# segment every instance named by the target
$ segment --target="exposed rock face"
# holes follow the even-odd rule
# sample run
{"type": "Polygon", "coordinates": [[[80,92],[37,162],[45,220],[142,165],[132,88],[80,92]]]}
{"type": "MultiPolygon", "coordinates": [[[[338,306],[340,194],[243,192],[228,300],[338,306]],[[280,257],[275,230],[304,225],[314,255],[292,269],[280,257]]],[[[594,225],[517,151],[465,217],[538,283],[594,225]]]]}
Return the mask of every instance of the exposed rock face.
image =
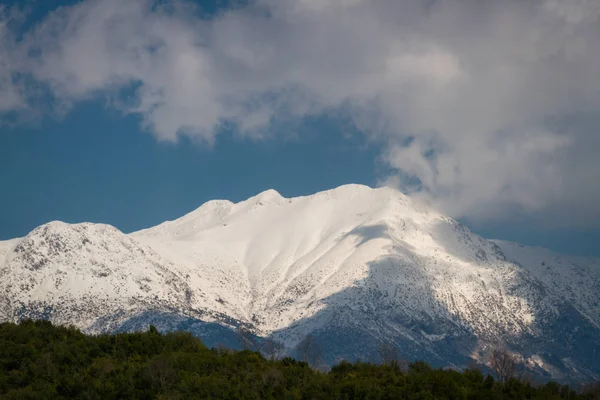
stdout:
{"type": "Polygon", "coordinates": [[[237,343],[232,328],[243,323],[259,337],[272,337],[284,343],[290,351],[309,333],[322,348],[325,361],[332,363],[344,359],[378,360],[376,348],[380,342],[395,342],[403,358],[425,360],[437,365],[465,366],[474,359],[485,364],[492,346],[504,346],[517,353],[535,372],[563,380],[600,377],[600,260],[562,256],[546,250],[484,240],[453,220],[417,204],[393,189],[349,185],[310,196],[288,199],[271,190],[236,204],[221,200],[211,201],[179,219],[127,235],[108,225],[50,223],[34,229],[27,237],[0,243],[0,320],[15,321],[26,317],[45,318],[61,324],[73,324],[89,332],[141,329],[151,323],[162,329],[189,329],[204,338],[209,345],[237,343]]]}

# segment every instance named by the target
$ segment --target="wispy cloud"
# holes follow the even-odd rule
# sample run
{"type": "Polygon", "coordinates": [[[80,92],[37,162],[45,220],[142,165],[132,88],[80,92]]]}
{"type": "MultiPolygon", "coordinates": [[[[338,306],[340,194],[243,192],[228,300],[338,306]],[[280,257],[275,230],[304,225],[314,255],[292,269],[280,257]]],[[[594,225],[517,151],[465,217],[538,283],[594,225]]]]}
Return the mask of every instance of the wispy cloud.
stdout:
{"type": "Polygon", "coordinates": [[[224,12],[210,19],[200,18],[192,4],[185,2],[90,0],[55,11],[19,40],[8,25],[12,13],[3,9],[0,20],[0,112],[33,108],[34,96],[19,78],[23,76],[49,91],[62,113],[77,101],[97,96],[114,97],[123,112],[141,114],[144,126],[160,140],[176,140],[178,135],[187,135],[212,143],[222,124],[237,124],[243,134],[266,138],[273,123],[334,111],[348,116],[364,134],[386,143],[384,158],[398,175],[419,178],[417,193],[455,216],[477,219],[512,217],[517,211],[552,218],[551,226],[600,224],[600,132],[600,2],[593,0],[539,0],[535,1],[407,0],[256,0],[248,6],[224,12]],[[125,88],[136,92],[124,101],[118,94],[125,88]]]}

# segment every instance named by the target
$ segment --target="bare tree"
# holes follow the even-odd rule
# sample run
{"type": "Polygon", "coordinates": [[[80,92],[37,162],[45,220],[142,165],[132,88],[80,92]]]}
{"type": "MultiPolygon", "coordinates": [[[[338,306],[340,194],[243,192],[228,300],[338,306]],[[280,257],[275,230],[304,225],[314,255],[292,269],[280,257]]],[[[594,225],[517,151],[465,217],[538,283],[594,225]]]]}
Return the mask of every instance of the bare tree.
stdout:
{"type": "Polygon", "coordinates": [[[581,394],[587,395],[589,399],[598,400],[600,400],[600,381],[596,381],[598,382],[593,382],[583,385],[582,389],[580,391],[581,394]]]}
{"type": "Polygon", "coordinates": [[[216,345],[216,347],[217,351],[221,354],[227,354],[231,352],[231,351],[224,343],[220,342],[219,341],[216,345]]]}
{"type": "Polygon", "coordinates": [[[383,342],[378,345],[377,350],[381,360],[382,364],[386,365],[390,365],[395,362],[399,362],[399,355],[397,346],[393,343],[389,342],[383,342]]]}
{"type": "Polygon", "coordinates": [[[241,325],[235,330],[241,343],[243,350],[251,350],[254,348],[255,344],[254,336],[251,330],[245,326],[241,325]]]}
{"type": "Polygon", "coordinates": [[[283,344],[271,338],[269,338],[264,341],[263,351],[271,361],[275,360],[279,360],[283,355],[285,351],[285,348],[283,344]]]}
{"type": "Polygon", "coordinates": [[[468,360],[467,367],[470,370],[477,371],[481,371],[481,367],[479,363],[474,359],[472,358],[468,360]]]}
{"type": "Polygon", "coordinates": [[[321,361],[322,355],[321,349],[315,341],[314,337],[309,334],[297,345],[296,349],[301,361],[305,362],[313,369],[319,365],[321,361]]]}
{"type": "Polygon", "coordinates": [[[501,381],[505,382],[515,375],[517,367],[517,362],[516,358],[505,349],[494,349],[491,354],[490,359],[490,366],[495,372],[498,377],[501,381]]]}
{"type": "Polygon", "coordinates": [[[147,366],[147,373],[153,386],[160,389],[165,389],[171,386],[177,380],[177,373],[171,361],[167,355],[159,355],[150,361],[147,366]]]}

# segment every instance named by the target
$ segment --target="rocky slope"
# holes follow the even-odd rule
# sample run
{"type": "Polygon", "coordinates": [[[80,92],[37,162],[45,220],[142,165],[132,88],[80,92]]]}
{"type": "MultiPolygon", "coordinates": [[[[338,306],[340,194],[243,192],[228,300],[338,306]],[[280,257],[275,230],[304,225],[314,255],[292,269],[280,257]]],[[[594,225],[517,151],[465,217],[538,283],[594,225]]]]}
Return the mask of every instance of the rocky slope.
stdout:
{"type": "Polygon", "coordinates": [[[211,201],[179,219],[127,235],[108,225],[50,223],[39,227],[23,238],[0,243],[0,319],[15,321],[25,317],[46,318],[61,324],[73,324],[89,332],[141,329],[152,323],[163,329],[189,329],[202,337],[210,345],[239,343],[233,329],[243,324],[261,338],[270,337],[285,344],[290,353],[307,334],[321,347],[324,362],[330,363],[344,359],[377,360],[378,343],[395,343],[404,359],[423,359],[436,365],[464,366],[474,361],[486,363],[491,348],[501,346],[516,352],[535,373],[565,380],[600,377],[600,260],[562,256],[546,250],[482,239],[455,221],[414,202],[394,189],[348,185],[310,196],[286,199],[272,189],[237,204],[222,200],[211,201]]]}

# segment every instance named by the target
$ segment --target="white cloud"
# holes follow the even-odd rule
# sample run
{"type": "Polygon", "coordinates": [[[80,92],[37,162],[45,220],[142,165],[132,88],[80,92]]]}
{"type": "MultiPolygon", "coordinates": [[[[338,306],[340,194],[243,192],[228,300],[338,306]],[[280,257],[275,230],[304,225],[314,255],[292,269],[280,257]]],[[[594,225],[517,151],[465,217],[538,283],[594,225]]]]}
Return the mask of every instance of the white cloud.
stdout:
{"type": "Polygon", "coordinates": [[[18,110],[26,107],[26,103],[22,93],[22,89],[19,85],[18,80],[14,79],[13,73],[16,73],[19,67],[13,57],[16,52],[14,34],[9,25],[16,17],[11,10],[7,10],[5,6],[0,5],[0,113],[10,111],[18,110]]]}
{"type": "Polygon", "coordinates": [[[422,183],[419,193],[455,216],[479,219],[515,217],[519,211],[542,218],[552,215],[552,226],[600,224],[600,142],[598,133],[600,102],[600,3],[595,0],[560,1],[556,0],[482,2],[466,0],[300,0],[258,0],[250,6],[225,12],[210,20],[199,18],[189,3],[175,2],[163,7],[148,1],[89,0],[54,12],[18,43],[6,25],[6,18],[0,20],[0,111],[32,106],[29,97],[13,78],[12,72],[28,73],[36,82],[47,85],[62,105],[99,95],[113,95],[124,88],[138,87],[131,101],[118,103],[125,112],[142,114],[145,126],[160,140],[175,140],[181,133],[212,143],[222,123],[236,122],[243,133],[253,137],[268,138],[275,123],[333,111],[343,111],[367,135],[385,143],[385,160],[400,174],[417,176],[422,183]]]}

